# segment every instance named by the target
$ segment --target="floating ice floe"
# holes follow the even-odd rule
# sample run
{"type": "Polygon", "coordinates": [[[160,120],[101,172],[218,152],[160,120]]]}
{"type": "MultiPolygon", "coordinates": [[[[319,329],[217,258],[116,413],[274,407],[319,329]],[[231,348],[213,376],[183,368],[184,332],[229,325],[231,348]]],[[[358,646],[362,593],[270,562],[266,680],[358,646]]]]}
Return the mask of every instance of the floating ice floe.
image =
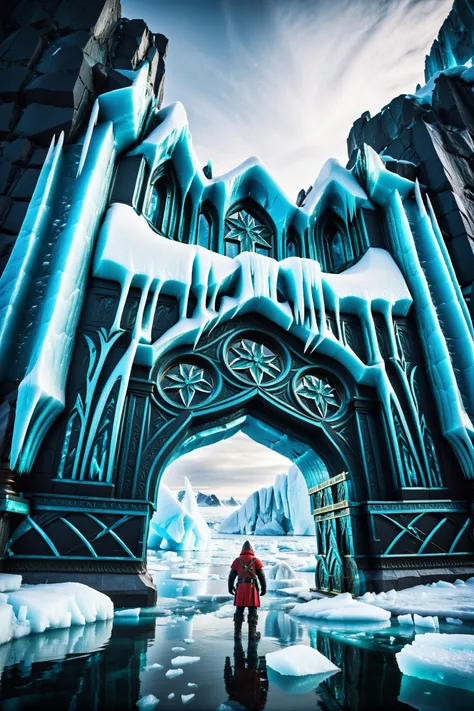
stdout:
{"type": "Polygon", "coordinates": [[[447,616],[446,621],[448,624],[457,625],[462,625],[463,623],[463,621],[459,619],[450,617],[448,617],[447,616]]]}
{"type": "Polygon", "coordinates": [[[269,681],[288,693],[306,693],[315,688],[323,681],[341,670],[331,662],[331,661],[314,648],[303,645],[293,645],[275,652],[267,653],[266,658],[269,681]]]}
{"type": "Polygon", "coordinates": [[[155,707],[159,703],[159,699],[152,694],[148,695],[140,698],[137,702],[137,706],[141,709],[151,709],[155,707]]]}
{"type": "Polygon", "coordinates": [[[384,609],[355,600],[349,593],[343,593],[331,598],[325,598],[312,600],[308,602],[295,605],[291,612],[291,616],[310,618],[317,620],[326,620],[356,622],[379,621],[386,621],[390,619],[391,613],[384,609]]]}
{"type": "Polygon", "coordinates": [[[158,663],[153,663],[148,665],[147,664],[144,668],[144,671],[157,670],[163,670],[164,668],[164,666],[158,663]]]}
{"type": "Polygon", "coordinates": [[[169,694],[167,698],[170,700],[171,700],[175,697],[175,693],[173,692],[169,694]]]}
{"type": "Polygon", "coordinates": [[[183,641],[187,644],[192,644],[194,643],[194,639],[190,638],[185,638],[183,641]]]}
{"type": "Polygon", "coordinates": [[[183,669],[179,668],[177,669],[169,669],[165,674],[166,677],[170,678],[174,678],[183,674],[183,669]]]}
{"type": "Polygon", "coordinates": [[[198,573],[188,573],[182,572],[184,573],[176,573],[171,576],[172,580],[195,581],[206,581],[208,576],[198,573]]]}
{"type": "Polygon", "coordinates": [[[179,656],[171,660],[172,667],[178,667],[186,665],[194,664],[200,661],[200,657],[184,656],[179,656]]]}
{"type": "Polygon", "coordinates": [[[314,648],[304,645],[293,645],[277,651],[266,654],[266,660],[267,666],[282,675],[301,676],[340,671],[330,660],[314,648]]]}
{"type": "Polygon", "coordinates": [[[398,665],[403,674],[458,688],[474,691],[474,635],[428,633],[420,635],[416,635],[414,641],[403,648],[396,656],[398,665]]]}
{"type": "Polygon", "coordinates": [[[174,652],[185,651],[185,648],[180,646],[176,646],[178,647],[172,647],[172,651],[174,652]]]}
{"type": "Polygon", "coordinates": [[[190,688],[198,688],[198,684],[192,682],[188,682],[187,686],[190,688]]]}
{"type": "Polygon", "coordinates": [[[413,622],[416,627],[422,627],[428,629],[437,630],[439,627],[439,622],[438,617],[427,616],[423,617],[415,613],[413,616],[413,622]]]}
{"type": "Polygon", "coordinates": [[[462,620],[469,620],[474,621],[474,576],[465,582],[457,580],[454,584],[442,581],[426,585],[420,585],[398,591],[392,590],[386,593],[365,593],[359,600],[368,604],[375,605],[390,611],[396,615],[415,614],[425,617],[436,617],[443,619],[450,617],[462,620]]]}
{"type": "Polygon", "coordinates": [[[414,624],[413,618],[411,614],[407,614],[398,616],[397,619],[399,625],[404,626],[413,626],[414,624]]]}
{"type": "Polygon", "coordinates": [[[187,704],[190,701],[195,697],[195,694],[191,694],[187,695],[181,695],[181,699],[183,704],[187,704]]]}
{"type": "Polygon", "coordinates": [[[302,580],[297,578],[295,571],[285,562],[278,563],[269,570],[267,574],[267,587],[269,591],[273,591],[288,588],[292,588],[300,586],[304,584],[302,580]]]}
{"type": "Polygon", "coordinates": [[[72,625],[82,625],[100,620],[111,619],[114,615],[114,608],[111,599],[106,595],[81,583],[70,582],[66,583],[45,584],[26,586],[12,592],[8,596],[8,603],[13,609],[17,619],[23,618],[24,623],[29,623],[32,633],[41,633],[48,629],[66,628],[72,625]],[[26,608],[26,612],[21,612],[21,608],[26,608]]]}
{"type": "Polygon", "coordinates": [[[134,618],[139,617],[140,613],[140,608],[129,608],[131,609],[127,609],[115,610],[114,615],[116,617],[125,617],[134,618]]]}

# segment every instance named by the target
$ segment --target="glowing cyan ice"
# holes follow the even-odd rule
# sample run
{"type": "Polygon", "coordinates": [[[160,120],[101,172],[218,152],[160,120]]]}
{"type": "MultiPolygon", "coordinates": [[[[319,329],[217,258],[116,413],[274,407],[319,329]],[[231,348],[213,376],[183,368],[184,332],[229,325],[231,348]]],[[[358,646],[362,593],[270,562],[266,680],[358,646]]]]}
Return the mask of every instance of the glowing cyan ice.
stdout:
{"type": "Polygon", "coordinates": [[[156,511],[151,520],[148,547],[152,549],[189,550],[206,550],[210,544],[210,530],[199,509],[189,480],[185,476],[185,495],[181,503],[163,482],[160,485],[156,511]]]}

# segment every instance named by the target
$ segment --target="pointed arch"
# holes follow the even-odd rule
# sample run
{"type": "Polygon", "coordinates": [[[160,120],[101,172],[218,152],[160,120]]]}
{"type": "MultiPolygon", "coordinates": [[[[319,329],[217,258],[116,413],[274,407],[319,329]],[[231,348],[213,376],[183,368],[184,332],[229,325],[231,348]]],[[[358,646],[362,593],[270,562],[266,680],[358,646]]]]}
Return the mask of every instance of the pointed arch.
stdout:
{"type": "Polygon", "coordinates": [[[217,239],[217,214],[215,209],[211,202],[207,200],[202,203],[202,204],[198,214],[196,236],[196,243],[201,246],[212,251],[216,251],[217,239]]]}

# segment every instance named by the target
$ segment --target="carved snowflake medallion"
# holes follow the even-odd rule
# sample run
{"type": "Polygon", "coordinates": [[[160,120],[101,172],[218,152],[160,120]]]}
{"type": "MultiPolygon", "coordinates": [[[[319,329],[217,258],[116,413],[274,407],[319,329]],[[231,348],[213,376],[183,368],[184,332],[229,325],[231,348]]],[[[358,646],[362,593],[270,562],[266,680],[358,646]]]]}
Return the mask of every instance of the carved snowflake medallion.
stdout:
{"type": "Polygon", "coordinates": [[[259,385],[274,379],[281,373],[281,366],[279,358],[272,350],[265,345],[248,339],[242,339],[232,345],[229,352],[228,363],[231,370],[240,372],[246,377],[259,385]]]}
{"type": "Polygon", "coordinates": [[[333,416],[341,406],[341,398],[338,390],[325,379],[311,374],[307,374],[302,377],[297,384],[295,390],[296,394],[301,398],[306,399],[315,411],[317,415],[324,419],[333,416]]]}
{"type": "Polygon", "coordinates": [[[168,393],[173,400],[178,399],[183,406],[190,407],[192,403],[198,404],[197,400],[201,400],[212,392],[212,382],[210,376],[204,369],[192,364],[186,363],[179,363],[168,370],[163,377],[162,382],[163,391],[172,391],[168,393]]]}

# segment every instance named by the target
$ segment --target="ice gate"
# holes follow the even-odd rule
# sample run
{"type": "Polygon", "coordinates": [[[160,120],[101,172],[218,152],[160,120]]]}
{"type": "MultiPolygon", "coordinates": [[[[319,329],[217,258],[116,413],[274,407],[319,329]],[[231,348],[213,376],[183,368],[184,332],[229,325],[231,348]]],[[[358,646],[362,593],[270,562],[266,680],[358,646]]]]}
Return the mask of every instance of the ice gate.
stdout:
{"type": "Polygon", "coordinates": [[[74,146],[64,146],[61,138],[51,145],[17,242],[0,281],[0,360],[4,382],[18,383],[14,395],[2,405],[2,424],[13,474],[3,505],[4,570],[22,572],[27,582],[79,579],[109,592],[124,605],[152,603],[155,592],[146,571],[147,531],[163,470],[175,457],[243,429],[254,439],[283,453],[301,468],[313,500],[318,555],[315,585],[318,589],[359,593],[473,574],[474,556],[471,510],[473,457],[474,371],[472,323],[425,187],[394,172],[369,145],[359,148],[350,171],[329,160],[310,191],[301,193],[296,204],[288,200],[259,161],[252,158],[230,173],[214,179],[210,163],[202,170],[193,151],[184,109],[179,104],[154,112],[156,100],[148,82],[150,63],[145,59],[123,87],[98,97],[86,133],[74,146]]]}

